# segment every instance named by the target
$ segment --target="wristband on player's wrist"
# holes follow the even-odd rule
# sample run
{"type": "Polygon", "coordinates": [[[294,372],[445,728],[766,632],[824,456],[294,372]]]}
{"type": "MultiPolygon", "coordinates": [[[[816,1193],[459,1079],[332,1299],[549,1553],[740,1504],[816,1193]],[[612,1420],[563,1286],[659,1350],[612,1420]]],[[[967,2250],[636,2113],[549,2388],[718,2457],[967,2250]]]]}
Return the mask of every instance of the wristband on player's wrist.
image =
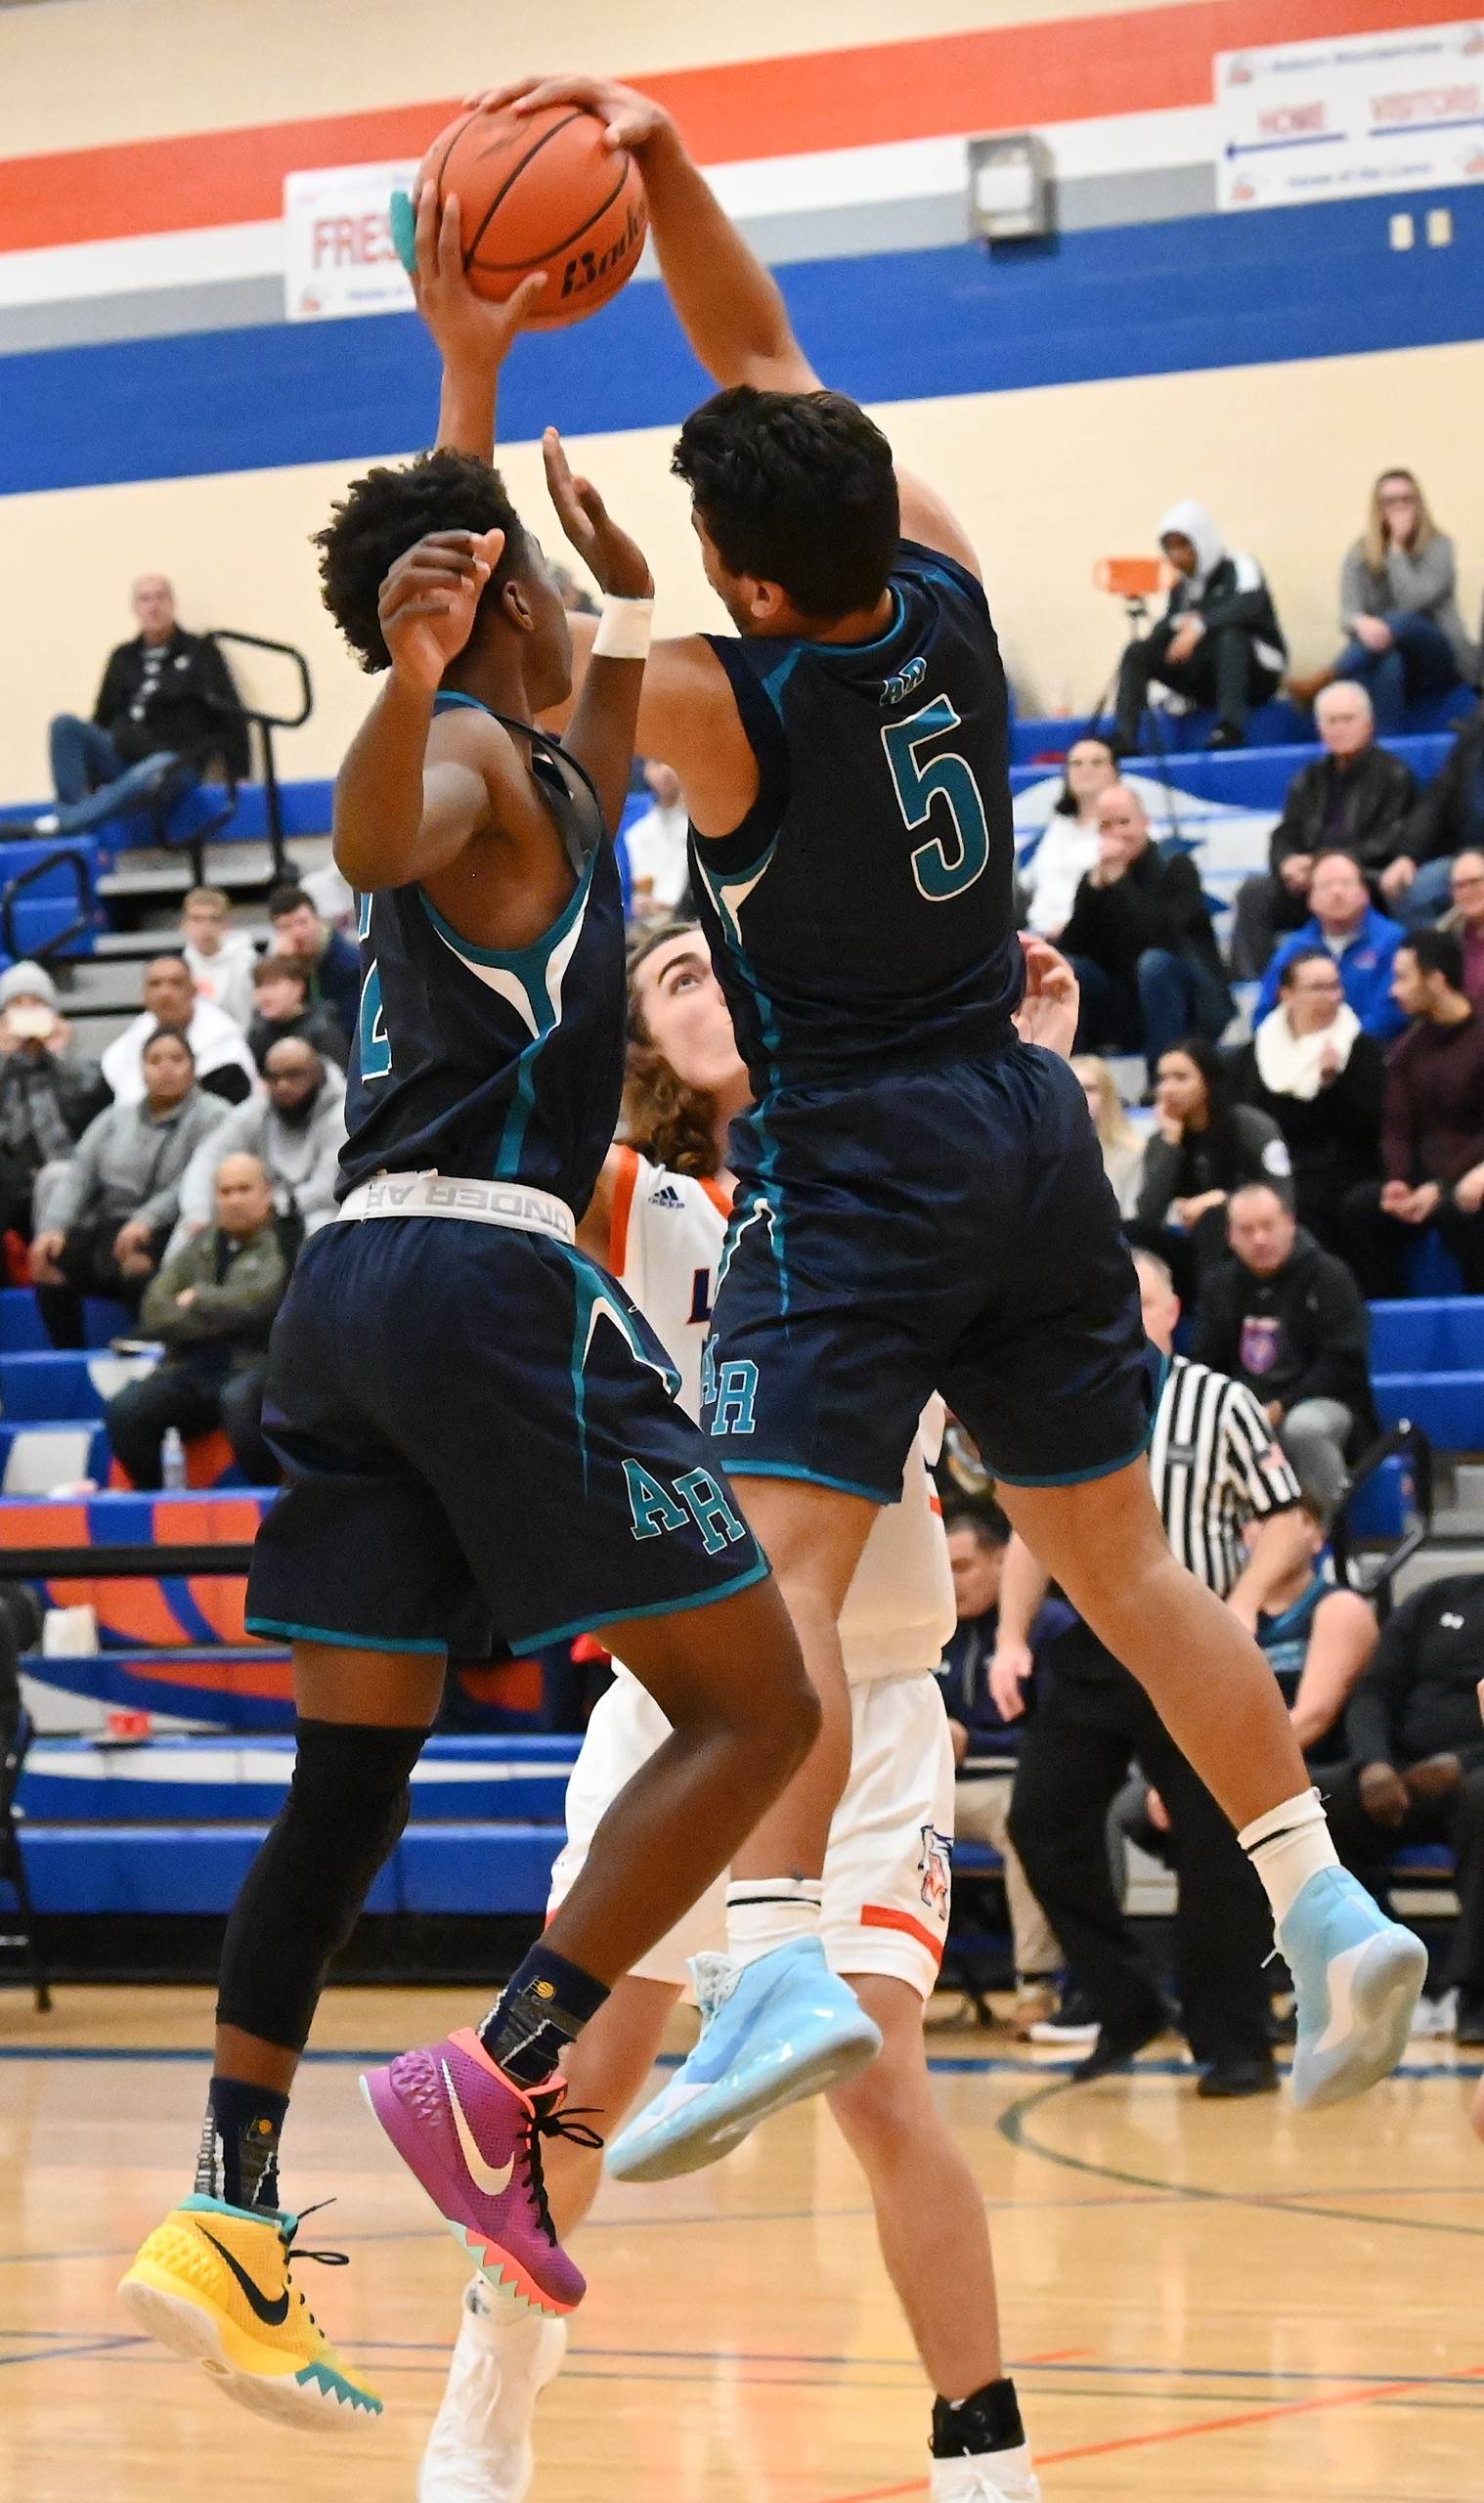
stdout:
{"type": "Polygon", "coordinates": [[[592,656],[643,661],[647,656],[651,642],[654,600],[652,594],[630,598],[607,593],[602,597],[598,627],[592,647],[592,656]]]}

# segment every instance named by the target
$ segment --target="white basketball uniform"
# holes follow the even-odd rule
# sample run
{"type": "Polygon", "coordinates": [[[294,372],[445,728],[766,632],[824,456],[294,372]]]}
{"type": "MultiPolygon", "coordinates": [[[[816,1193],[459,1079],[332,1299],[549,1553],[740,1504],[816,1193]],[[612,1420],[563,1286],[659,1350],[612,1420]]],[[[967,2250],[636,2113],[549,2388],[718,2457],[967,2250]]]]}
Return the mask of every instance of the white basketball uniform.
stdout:
{"type": "MultiPolygon", "coordinates": [[[[879,1513],[850,1590],[839,1628],[852,1709],[852,1759],[849,1782],[833,1822],[824,1872],[821,1940],[832,1966],[843,1975],[873,1973],[902,1979],[929,1998],[940,1963],[948,1925],[955,1761],[935,1670],[956,1623],[951,1574],[929,1460],[941,1432],[941,1403],[934,1402],[906,1467],[901,1502],[879,1513]]],[[[681,1371],[680,1401],[693,1416],[699,1413],[701,1361],[729,1208],[718,1184],[669,1172],[625,1148],[613,1207],[608,1261],[681,1371]]],[[[567,1841],[553,1867],[548,1911],[556,1910],[582,1869],[596,1825],[620,1790],[669,1735],[670,1723],[639,1682],[617,1662],[615,1684],[594,1708],[566,1795],[567,1841]]],[[[725,1946],[725,1877],[715,1884],[633,1972],[639,1977],[683,1986],[689,1956],[725,1946]]]]}

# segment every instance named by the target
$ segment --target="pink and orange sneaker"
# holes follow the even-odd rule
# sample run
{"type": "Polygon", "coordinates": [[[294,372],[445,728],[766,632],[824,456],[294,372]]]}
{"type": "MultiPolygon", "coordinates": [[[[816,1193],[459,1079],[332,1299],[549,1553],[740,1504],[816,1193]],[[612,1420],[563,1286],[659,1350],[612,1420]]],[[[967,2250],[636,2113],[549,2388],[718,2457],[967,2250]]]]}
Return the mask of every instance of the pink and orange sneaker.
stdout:
{"type": "Polygon", "coordinates": [[[461,2029],[433,2047],[411,2051],[361,2079],[363,2093],[384,2131],[497,2296],[556,2316],[574,2309],[586,2291],[586,2280],[558,2244],[543,2184],[541,2137],[559,2133],[594,2147],[602,2143],[583,2123],[563,2117],[564,2083],[527,2092],[505,2075],[471,2029],[461,2029]]]}

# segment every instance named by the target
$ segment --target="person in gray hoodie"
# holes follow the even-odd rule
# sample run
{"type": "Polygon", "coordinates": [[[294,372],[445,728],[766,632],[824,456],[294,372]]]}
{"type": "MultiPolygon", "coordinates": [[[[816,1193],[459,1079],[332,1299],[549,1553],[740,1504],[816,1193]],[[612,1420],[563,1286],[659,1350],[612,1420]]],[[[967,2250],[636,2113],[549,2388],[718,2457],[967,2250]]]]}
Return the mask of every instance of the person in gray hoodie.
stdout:
{"type": "Polygon", "coordinates": [[[141,1058],[145,1091],[142,1101],[112,1104],[90,1123],[65,1166],[45,1168],[36,1192],[40,1215],[45,1192],[43,1222],[31,1245],[31,1268],[43,1319],[56,1348],[83,1346],[85,1295],[110,1296],[136,1310],[179,1213],[179,1183],[197,1146],[227,1117],[224,1103],[197,1085],[195,1058],[185,1035],[162,1028],[146,1042],[141,1058]]]}
{"type": "Polygon", "coordinates": [[[1267,700],[1278,688],[1287,661],[1287,648],[1263,570],[1252,556],[1230,551],[1206,507],[1187,499],[1172,505],[1159,522],[1159,545],[1176,577],[1163,618],[1149,636],[1129,642],[1119,669],[1114,741],[1120,756],[1138,753],[1150,683],[1157,682],[1171,692],[1178,709],[1214,705],[1218,717],[1206,745],[1215,749],[1245,745],[1249,708],[1267,700]]]}
{"type": "Polygon", "coordinates": [[[224,1159],[238,1153],[259,1159],[271,1180],[280,1213],[300,1219],[306,1236],[327,1222],[334,1211],[339,1153],[346,1139],[344,1074],[301,1037],[286,1037],[272,1045],[265,1063],[266,1094],[230,1111],[225,1120],[202,1140],[186,1171],[180,1190],[180,1220],[170,1246],[171,1253],[213,1221],[215,1177],[224,1159]]]}

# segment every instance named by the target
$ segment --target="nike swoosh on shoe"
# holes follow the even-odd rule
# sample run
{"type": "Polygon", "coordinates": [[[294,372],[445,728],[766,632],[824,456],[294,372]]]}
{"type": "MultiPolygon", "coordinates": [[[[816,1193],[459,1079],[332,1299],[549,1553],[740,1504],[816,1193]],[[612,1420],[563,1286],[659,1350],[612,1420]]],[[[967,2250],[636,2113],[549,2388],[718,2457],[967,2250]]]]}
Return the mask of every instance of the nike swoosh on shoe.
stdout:
{"type": "Polygon", "coordinates": [[[450,2101],[457,2134],[465,2166],[476,2187],[491,2197],[500,2197],[508,2189],[513,2175],[513,2157],[502,2167],[492,2167],[482,2156],[462,2109],[447,2060],[440,2062],[450,2101]]]}
{"type": "Polygon", "coordinates": [[[240,2287],[257,2318],[266,2326],[280,2327],[287,2320],[290,2303],[290,2295],[287,2287],[278,2299],[266,2298],[248,2273],[244,2270],[232,2253],[207,2229],[202,2227],[205,2238],[217,2250],[240,2287]]]}

